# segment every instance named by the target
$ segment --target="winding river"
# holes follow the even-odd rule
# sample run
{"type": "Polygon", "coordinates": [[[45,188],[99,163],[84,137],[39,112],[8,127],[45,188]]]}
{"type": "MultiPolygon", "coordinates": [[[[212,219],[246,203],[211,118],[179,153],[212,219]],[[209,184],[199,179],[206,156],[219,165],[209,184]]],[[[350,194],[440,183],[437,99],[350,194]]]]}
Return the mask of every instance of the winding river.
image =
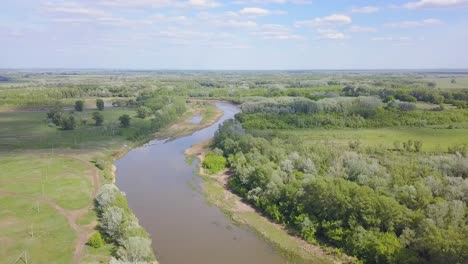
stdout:
{"type": "Polygon", "coordinates": [[[228,103],[216,103],[217,107],[225,113],[218,122],[189,136],[170,141],[154,140],[143,146],[132,150],[116,162],[116,183],[119,188],[126,193],[129,205],[140,221],[141,225],[150,233],[153,241],[153,247],[159,261],[163,264],[214,264],[263,263],[274,264],[287,262],[274,248],[251,232],[236,226],[217,208],[206,204],[205,197],[196,190],[200,188],[201,179],[195,174],[196,164],[188,165],[183,152],[194,144],[211,138],[221,123],[231,118],[238,112],[238,108],[228,103]]]}

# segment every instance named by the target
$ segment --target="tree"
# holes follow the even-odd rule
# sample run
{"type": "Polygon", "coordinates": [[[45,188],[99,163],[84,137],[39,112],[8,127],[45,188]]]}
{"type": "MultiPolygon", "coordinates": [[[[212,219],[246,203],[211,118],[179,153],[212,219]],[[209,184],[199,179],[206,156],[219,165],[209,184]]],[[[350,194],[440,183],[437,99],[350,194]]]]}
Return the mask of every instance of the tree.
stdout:
{"type": "Polygon", "coordinates": [[[76,127],[76,122],[74,116],[71,115],[67,118],[62,118],[60,123],[63,130],[74,130],[76,127]]]}
{"type": "Polygon", "coordinates": [[[128,114],[125,114],[119,117],[119,118],[121,125],[121,126],[126,128],[130,126],[130,122],[131,118],[128,114]]]}
{"type": "Polygon", "coordinates": [[[97,99],[96,101],[96,105],[97,109],[101,111],[104,110],[104,101],[101,99],[97,99]]]}
{"type": "Polygon", "coordinates": [[[80,100],[79,100],[75,102],[75,110],[80,112],[83,111],[84,107],[84,101],[80,100]]]}
{"type": "Polygon", "coordinates": [[[101,222],[101,226],[103,230],[108,236],[110,238],[114,241],[115,241],[119,240],[122,236],[122,226],[124,218],[124,210],[121,208],[114,206],[110,206],[102,215],[101,222]]]}
{"type": "Polygon", "coordinates": [[[123,243],[123,247],[119,248],[116,253],[120,258],[122,260],[134,263],[138,262],[149,261],[152,259],[152,255],[151,240],[141,237],[128,237],[123,243]]]}
{"type": "Polygon", "coordinates": [[[137,108],[137,114],[139,118],[144,118],[148,117],[151,113],[151,109],[149,107],[143,106],[141,106],[137,108]]]}
{"type": "Polygon", "coordinates": [[[95,119],[95,125],[98,126],[102,125],[102,124],[104,121],[104,117],[101,113],[97,112],[94,112],[92,118],[94,121],[95,119]]]}
{"type": "Polygon", "coordinates": [[[57,103],[51,108],[47,114],[47,118],[49,119],[57,126],[61,125],[62,117],[63,119],[64,113],[63,106],[59,103],[57,103]]]}

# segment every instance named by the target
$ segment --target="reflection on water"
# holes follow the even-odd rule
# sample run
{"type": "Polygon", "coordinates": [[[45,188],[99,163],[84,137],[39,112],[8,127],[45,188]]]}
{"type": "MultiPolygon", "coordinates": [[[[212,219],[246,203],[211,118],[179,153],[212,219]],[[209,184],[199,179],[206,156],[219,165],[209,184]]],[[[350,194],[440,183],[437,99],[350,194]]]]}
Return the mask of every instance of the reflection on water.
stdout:
{"type": "Polygon", "coordinates": [[[209,127],[196,132],[189,136],[166,142],[159,140],[154,140],[143,146],[133,150],[116,162],[117,172],[116,183],[120,189],[126,193],[130,206],[140,221],[141,225],[149,232],[153,240],[153,247],[161,264],[211,264],[266,263],[270,264],[285,263],[284,259],[268,244],[252,233],[233,225],[229,219],[217,208],[206,204],[203,195],[190,185],[199,185],[201,180],[194,172],[197,164],[187,165],[183,151],[198,142],[206,140],[212,137],[220,124],[226,120],[231,118],[238,112],[238,108],[228,103],[217,103],[217,106],[225,112],[220,121],[209,127]]]}

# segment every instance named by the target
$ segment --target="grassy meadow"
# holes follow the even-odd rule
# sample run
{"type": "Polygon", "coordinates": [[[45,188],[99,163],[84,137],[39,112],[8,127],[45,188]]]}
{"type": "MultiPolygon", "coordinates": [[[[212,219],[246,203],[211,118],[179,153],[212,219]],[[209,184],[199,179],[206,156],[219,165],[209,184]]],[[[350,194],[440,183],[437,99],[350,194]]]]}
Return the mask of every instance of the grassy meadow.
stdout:
{"type": "Polygon", "coordinates": [[[72,257],[79,232],[90,232],[93,228],[86,228],[85,225],[76,224],[75,231],[68,222],[77,220],[78,216],[87,214],[92,208],[93,197],[92,192],[92,172],[85,163],[74,158],[61,155],[45,153],[38,155],[15,152],[10,154],[3,154],[0,158],[0,198],[0,212],[0,238],[1,244],[0,253],[3,263],[13,263],[21,255],[23,251],[27,253],[29,263],[71,263],[72,257]]]}
{"type": "Polygon", "coordinates": [[[343,129],[307,129],[285,130],[275,130],[267,132],[280,137],[291,137],[305,141],[331,142],[346,145],[350,142],[358,140],[365,146],[381,146],[390,149],[394,149],[394,142],[398,142],[402,143],[411,140],[423,141],[422,151],[435,152],[447,152],[449,148],[459,145],[468,144],[468,127],[462,124],[453,129],[434,127],[396,127],[368,129],[351,129],[347,128],[343,129]]]}

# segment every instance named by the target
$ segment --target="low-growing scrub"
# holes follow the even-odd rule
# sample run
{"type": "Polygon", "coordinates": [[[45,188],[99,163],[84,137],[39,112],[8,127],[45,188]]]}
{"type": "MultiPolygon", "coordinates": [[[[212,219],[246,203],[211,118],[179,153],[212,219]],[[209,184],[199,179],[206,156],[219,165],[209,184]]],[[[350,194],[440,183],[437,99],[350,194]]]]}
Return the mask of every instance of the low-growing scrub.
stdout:
{"type": "Polygon", "coordinates": [[[225,157],[221,155],[217,155],[213,152],[209,152],[205,157],[202,164],[207,173],[212,174],[213,174],[217,173],[226,168],[227,161],[225,157]]]}
{"type": "Polygon", "coordinates": [[[99,248],[103,246],[105,242],[104,241],[100,233],[99,232],[95,232],[88,240],[87,244],[92,247],[95,248],[99,248]]]}

